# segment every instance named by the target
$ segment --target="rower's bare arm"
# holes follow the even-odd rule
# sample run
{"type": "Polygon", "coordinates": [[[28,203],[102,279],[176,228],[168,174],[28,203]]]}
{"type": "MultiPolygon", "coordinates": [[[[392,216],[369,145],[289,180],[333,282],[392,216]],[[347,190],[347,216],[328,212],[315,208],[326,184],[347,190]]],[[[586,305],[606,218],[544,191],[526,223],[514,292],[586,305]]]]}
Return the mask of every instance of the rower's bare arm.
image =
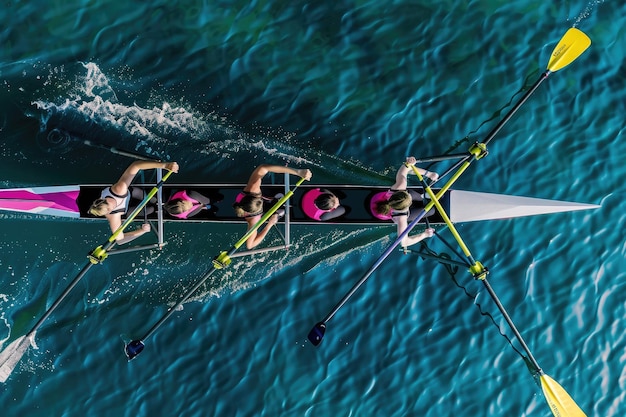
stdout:
{"type": "Polygon", "coordinates": [[[144,170],[161,168],[177,173],[179,169],[178,163],[174,162],[144,161],[135,161],[126,169],[118,181],[110,188],[113,192],[119,195],[124,195],[130,185],[139,171],[144,170]]]}
{"type": "Polygon", "coordinates": [[[261,193],[261,182],[264,176],[268,173],[287,173],[293,175],[299,176],[309,181],[312,176],[311,170],[305,169],[296,169],[284,166],[266,164],[262,164],[255,169],[250,176],[244,191],[254,193],[261,193]]]}
{"type": "Polygon", "coordinates": [[[128,243],[143,235],[151,230],[149,223],[144,223],[141,228],[136,230],[124,233],[120,233],[116,239],[116,244],[123,244],[128,243]]]}
{"type": "Polygon", "coordinates": [[[417,160],[413,157],[408,157],[406,161],[405,165],[409,165],[408,169],[408,173],[411,174],[415,174],[412,168],[410,168],[410,165],[413,165],[420,174],[421,175],[426,177],[433,181],[437,181],[439,177],[438,173],[421,168],[415,165],[417,160]]]}
{"type": "Polygon", "coordinates": [[[309,181],[312,176],[311,170],[305,169],[296,169],[285,166],[275,165],[265,165],[266,169],[267,169],[266,174],[267,172],[278,173],[290,173],[288,174],[299,176],[309,181]]]}
{"type": "Polygon", "coordinates": [[[420,242],[425,239],[432,237],[434,233],[434,229],[428,228],[430,229],[426,229],[424,232],[414,235],[410,236],[406,236],[402,241],[401,245],[404,247],[412,246],[413,245],[420,242]]]}
{"type": "MultiPolygon", "coordinates": [[[[401,242],[401,246],[406,247],[411,246],[427,238],[431,237],[434,233],[434,229],[428,227],[424,232],[411,236],[407,235],[403,238],[401,242]]],[[[398,236],[404,232],[408,226],[408,220],[406,216],[398,216],[396,221],[397,231],[398,236]]]]}
{"type": "Polygon", "coordinates": [[[406,159],[406,163],[402,164],[398,170],[396,175],[396,179],[394,185],[390,188],[393,190],[407,190],[407,174],[411,170],[407,165],[407,164],[411,165],[415,163],[415,157],[410,157],[406,159]]]}
{"type": "Polygon", "coordinates": [[[105,216],[109,223],[110,228],[113,233],[115,233],[120,226],[122,225],[121,214],[117,213],[113,214],[109,214],[105,215],[105,216]]]}
{"type": "Polygon", "coordinates": [[[250,238],[246,241],[246,245],[247,249],[252,249],[260,244],[264,239],[267,234],[271,229],[278,221],[278,215],[274,214],[270,218],[262,229],[252,234],[251,234],[250,238]]]}
{"type": "MultiPolygon", "coordinates": [[[[407,184],[406,183],[406,177],[407,173],[410,174],[416,174],[410,166],[411,165],[415,166],[415,169],[423,176],[428,178],[432,181],[436,181],[439,179],[439,175],[434,171],[429,171],[423,168],[418,167],[416,164],[417,160],[413,156],[409,156],[406,160],[405,164],[402,166],[407,168],[404,177],[405,184],[404,185],[405,188],[396,188],[396,186],[392,187],[395,190],[402,190],[406,189],[407,184]]],[[[402,167],[398,171],[398,175],[396,175],[396,182],[403,179],[397,177],[400,175],[400,171],[402,167]]]]}
{"type": "Polygon", "coordinates": [[[266,225],[264,229],[263,229],[259,232],[253,232],[250,236],[246,242],[246,245],[247,249],[252,249],[259,245],[263,240],[265,236],[268,233],[269,229],[266,225]]]}

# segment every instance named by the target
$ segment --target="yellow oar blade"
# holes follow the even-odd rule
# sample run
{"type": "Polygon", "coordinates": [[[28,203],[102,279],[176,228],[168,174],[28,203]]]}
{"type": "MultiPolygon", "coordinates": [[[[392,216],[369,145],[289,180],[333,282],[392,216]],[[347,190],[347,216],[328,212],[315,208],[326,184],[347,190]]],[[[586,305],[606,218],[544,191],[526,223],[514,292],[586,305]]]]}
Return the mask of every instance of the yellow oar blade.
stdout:
{"type": "Polygon", "coordinates": [[[584,33],[578,29],[574,28],[570,28],[565,34],[553,51],[549,61],[547,69],[552,72],[555,72],[563,68],[571,63],[581,55],[591,44],[590,38],[584,33]]]}
{"type": "Polygon", "coordinates": [[[542,389],[552,412],[555,417],[586,417],[586,415],[564,389],[555,381],[549,376],[544,374],[540,377],[542,389]]]}

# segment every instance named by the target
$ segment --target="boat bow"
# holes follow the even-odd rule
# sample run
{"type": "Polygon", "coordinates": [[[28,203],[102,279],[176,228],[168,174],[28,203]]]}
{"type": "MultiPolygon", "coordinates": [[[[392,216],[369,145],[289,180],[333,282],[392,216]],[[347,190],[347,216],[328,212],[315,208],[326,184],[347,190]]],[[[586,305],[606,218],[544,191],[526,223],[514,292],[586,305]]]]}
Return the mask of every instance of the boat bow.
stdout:
{"type": "Polygon", "coordinates": [[[450,220],[455,223],[514,218],[564,212],[594,209],[599,208],[599,205],[517,196],[458,190],[451,190],[450,195],[450,204],[453,209],[450,214],[450,220]]]}

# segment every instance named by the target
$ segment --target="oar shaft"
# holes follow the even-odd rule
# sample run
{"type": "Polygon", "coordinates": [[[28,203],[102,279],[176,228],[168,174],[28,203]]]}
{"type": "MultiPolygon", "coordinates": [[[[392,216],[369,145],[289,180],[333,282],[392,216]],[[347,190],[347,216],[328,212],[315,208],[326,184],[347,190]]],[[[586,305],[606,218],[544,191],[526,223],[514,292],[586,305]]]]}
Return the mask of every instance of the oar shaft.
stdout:
{"type": "Polygon", "coordinates": [[[467,157],[467,153],[460,153],[458,154],[453,154],[434,156],[423,158],[416,159],[416,163],[439,162],[443,161],[455,159],[462,159],[466,157],[467,157]]]}
{"type": "Polygon", "coordinates": [[[343,306],[361,286],[393,251],[425,215],[428,211],[423,210],[407,227],[387,249],[383,253],[374,263],[362,277],[359,281],[354,284],[353,286],[333,308],[322,321],[323,323],[327,323],[343,306]]]}
{"type": "MultiPolygon", "coordinates": [[[[518,340],[527,354],[531,362],[540,374],[544,374],[515,325],[487,280],[483,274],[481,279],[491,297],[495,303],[518,340]]],[[[464,254],[473,265],[478,265],[481,272],[484,270],[473,258],[471,253],[453,224],[450,220],[445,211],[433,193],[430,187],[426,187],[427,193],[433,198],[432,202],[448,227],[464,254]]],[[[413,170],[420,180],[422,180],[422,176],[416,168],[412,166],[413,170]]]]}
{"type": "MultiPolygon", "coordinates": [[[[521,107],[537,89],[546,78],[551,74],[551,70],[546,70],[534,84],[524,94],[509,111],[488,134],[482,143],[486,146],[521,107]]],[[[448,155],[444,155],[417,159],[417,163],[432,162],[436,162],[453,159],[459,159],[467,156],[467,154],[452,154],[448,155]]]]}
{"type": "MultiPolygon", "coordinates": [[[[295,185],[293,189],[291,190],[269,209],[267,213],[264,214],[258,222],[253,225],[243,237],[237,241],[229,251],[225,255],[221,254],[222,257],[230,262],[230,258],[246,241],[252,234],[256,230],[270,218],[293,194],[295,189],[301,185],[305,180],[305,178],[301,178],[295,185]]],[[[174,306],[170,307],[167,311],[146,333],[140,340],[144,341],[148,338],[179,308],[195,293],[218,268],[216,267],[214,263],[212,268],[190,289],[182,297],[174,306]]]]}
{"type": "Polygon", "coordinates": [[[530,361],[536,369],[539,374],[543,375],[544,373],[525,342],[506,310],[495,293],[493,289],[487,279],[482,279],[483,283],[489,294],[493,300],[516,337],[520,343],[523,349],[526,353],[530,361]]]}
{"type": "MultiPolygon", "coordinates": [[[[540,375],[544,373],[535,359],[527,345],[491,286],[484,276],[486,274],[481,274],[481,279],[488,292],[500,311],[524,350],[528,354],[529,359],[540,375]]],[[[459,246],[472,265],[469,268],[476,266],[476,272],[485,272],[484,268],[474,260],[471,253],[445,211],[439,202],[435,197],[429,186],[426,190],[433,200],[432,202],[448,227],[459,246]]],[[[413,165],[412,167],[416,175],[422,180],[422,177],[416,168],[413,165]]]]}
{"type": "MultiPolygon", "coordinates": [[[[424,188],[431,197],[431,202],[427,204],[421,214],[412,222],[408,226],[375,262],[365,274],[327,315],[321,322],[326,324],[358,289],[380,265],[433,206],[437,206],[437,209],[444,219],[457,240],[466,256],[474,263],[469,250],[454,227],[438,200],[442,197],[471,164],[471,162],[483,156],[480,150],[485,150],[488,142],[492,139],[514,114],[534,92],[550,72],[546,71],[532,87],[524,95],[494,128],[480,146],[476,145],[470,149],[471,155],[463,154],[464,159],[459,167],[447,183],[435,195],[429,187],[424,188]]],[[[413,168],[416,174],[420,180],[424,179],[414,167],[413,168]]]]}
{"type": "Polygon", "coordinates": [[[212,267],[200,280],[200,281],[184,294],[183,298],[180,299],[174,306],[170,307],[167,311],[146,333],[140,340],[144,341],[149,338],[164,322],[168,320],[170,316],[182,306],[206,281],[216,270],[218,268],[212,267]]]}
{"type": "Polygon", "coordinates": [[[158,161],[158,159],[151,158],[140,154],[135,153],[109,146],[101,144],[96,143],[89,140],[82,140],[83,144],[92,147],[106,150],[114,154],[124,156],[135,159],[150,161],[158,161]]]}
{"type": "Polygon", "coordinates": [[[504,117],[492,130],[482,142],[486,145],[490,144],[489,143],[496,135],[500,130],[536,90],[543,81],[548,77],[551,72],[547,69],[541,76],[525,94],[518,101],[504,117]]]}
{"type": "MultiPolygon", "coordinates": [[[[171,173],[171,171],[169,171],[144,199],[133,212],[100,248],[101,253],[106,253],[115,243],[115,239],[133,220],[167,179],[171,173]]],[[[28,334],[29,335],[33,334],[53,312],[75,286],[84,276],[94,264],[93,262],[89,261],[81,270],[78,275],[74,278],[68,286],[63,292],[53,303],[39,320],[35,324],[28,334]]]]}
{"type": "Polygon", "coordinates": [[[84,276],[93,265],[91,262],[88,262],[66,288],[63,292],[53,303],[36,323],[29,332],[26,336],[28,337],[37,331],[37,330],[44,322],[53,312],[64,299],[84,276]]]}

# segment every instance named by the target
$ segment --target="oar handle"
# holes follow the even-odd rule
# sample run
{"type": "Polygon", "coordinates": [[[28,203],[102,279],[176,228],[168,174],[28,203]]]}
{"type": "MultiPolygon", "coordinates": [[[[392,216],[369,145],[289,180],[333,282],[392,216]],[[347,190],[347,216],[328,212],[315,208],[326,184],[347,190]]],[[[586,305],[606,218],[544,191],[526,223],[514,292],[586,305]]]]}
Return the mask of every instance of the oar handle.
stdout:
{"type": "Polygon", "coordinates": [[[421,211],[421,212],[407,227],[397,238],[381,255],[362,277],[359,281],[356,282],[353,286],[318,325],[321,323],[324,324],[331,320],[332,318],[352,296],[367,280],[372,274],[393,251],[427,213],[426,209],[421,211]]]}

